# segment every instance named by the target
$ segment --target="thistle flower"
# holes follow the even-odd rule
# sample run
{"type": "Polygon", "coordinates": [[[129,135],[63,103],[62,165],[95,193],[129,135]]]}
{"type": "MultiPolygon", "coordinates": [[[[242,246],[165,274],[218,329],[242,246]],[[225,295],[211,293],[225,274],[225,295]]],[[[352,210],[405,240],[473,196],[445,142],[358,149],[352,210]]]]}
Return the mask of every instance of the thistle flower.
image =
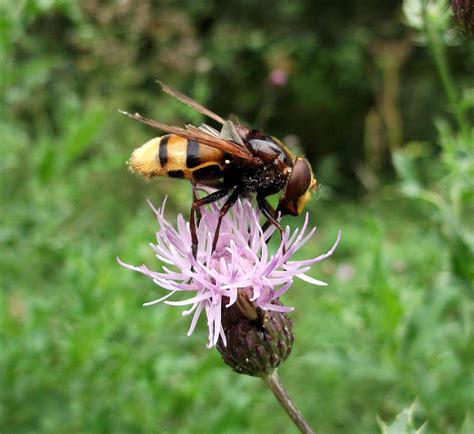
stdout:
{"type": "Polygon", "coordinates": [[[279,68],[272,70],[270,74],[270,80],[271,84],[277,87],[282,87],[286,85],[288,81],[288,72],[283,69],[277,69],[279,68]]]}
{"type": "MultiPolygon", "coordinates": [[[[219,214],[219,203],[202,209],[202,216],[197,232],[199,243],[196,258],[192,254],[189,224],[180,213],[174,228],[164,217],[166,199],[162,206],[156,209],[149,203],[156,216],[159,227],[156,237],[156,243],[150,245],[159,260],[165,264],[160,271],[152,271],[146,265],[136,266],[126,264],[117,258],[119,263],[126,268],[147,275],[155,284],[169,292],[165,296],[143,304],[148,307],[162,302],[174,306],[190,306],[181,314],[185,316],[193,315],[187,336],[192,334],[202,313],[206,314],[209,333],[208,348],[218,345],[220,350],[227,346],[228,340],[225,329],[232,333],[230,325],[235,318],[226,322],[229,313],[238,311],[258,328],[264,329],[267,319],[269,329],[281,322],[281,317],[274,316],[293,311],[292,307],[283,306],[278,300],[292,285],[295,277],[317,286],[327,284],[306,274],[312,265],[323,260],[333,253],[340,239],[340,232],[336,241],[328,252],[311,259],[298,261],[290,259],[314,234],[315,228],[307,232],[309,219],[307,214],[302,228],[292,231],[287,226],[276,253],[271,254],[266,243],[274,231],[274,226],[264,232],[259,222],[259,214],[248,200],[239,200],[223,220],[216,250],[212,253],[212,242],[219,214]],[[171,302],[170,298],[179,293],[185,293],[189,297],[171,302]],[[262,318],[262,324],[257,324],[262,318]]],[[[292,338],[287,342],[291,350],[292,338]]]]}

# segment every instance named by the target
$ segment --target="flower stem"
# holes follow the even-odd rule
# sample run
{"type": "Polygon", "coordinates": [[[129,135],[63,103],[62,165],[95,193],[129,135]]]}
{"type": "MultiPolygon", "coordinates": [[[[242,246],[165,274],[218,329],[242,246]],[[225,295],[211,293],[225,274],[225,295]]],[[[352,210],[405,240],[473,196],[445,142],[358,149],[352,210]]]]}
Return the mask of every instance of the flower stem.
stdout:
{"type": "Polygon", "coordinates": [[[267,376],[263,377],[263,379],[272,391],[275,396],[281,405],[285,410],[291,419],[303,434],[314,434],[314,432],[290,398],[280,381],[276,369],[273,373],[267,376]]]}
{"type": "Polygon", "coordinates": [[[446,48],[445,44],[442,38],[442,31],[432,17],[428,14],[426,1],[423,1],[423,8],[425,27],[425,32],[427,36],[428,46],[430,50],[442,84],[458,127],[461,133],[464,137],[468,137],[469,130],[463,107],[462,107],[458,91],[448,64],[446,48]]]}

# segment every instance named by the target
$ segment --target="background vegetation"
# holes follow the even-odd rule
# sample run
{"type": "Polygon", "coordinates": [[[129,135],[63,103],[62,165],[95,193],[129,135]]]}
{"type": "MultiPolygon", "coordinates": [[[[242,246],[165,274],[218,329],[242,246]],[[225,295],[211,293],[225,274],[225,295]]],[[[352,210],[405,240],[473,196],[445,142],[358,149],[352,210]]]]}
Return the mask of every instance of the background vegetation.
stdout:
{"type": "Polygon", "coordinates": [[[156,263],[147,245],[157,227],[144,199],[159,203],[170,194],[169,216],[190,207],[190,186],[166,178],[149,184],[129,173],[124,163],[133,149],[157,133],[118,114],[117,109],[138,110],[167,123],[201,122],[200,116],[160,93],[154,79],[163,80],[223,115],[236,112],[242,120],[281,137],[310,157],[322,189],[310,206],[311,217],[320,230],[302,257],[328,249],[341,227],[344,237],[335,255],[312,272],[330,283],[323,290],[297,284],[283,301],[294,306],[296,344],[292,355],[279,374],[305,415],[321,433],[365,434],[379,432],[376,415],[389,422],[416,399],[415,427],[427,420],[427,433],[474,433],[473,246],[472,218],[474,214],[472,125],[474,46],[456,33],[445,1],[272,1],[114,1],[21,0],[0,5],[0,200],[0,433],[227,433],[296,432],[260,380],[231,373],[215,350],[205,350],[206,326],[202,322],[191,339],[186,337],[187,321],[176,310],[162,306],[145,309],[140,304],[157,296],[159,288],[116,265],[116,255],[132,263],[156,263]]]}

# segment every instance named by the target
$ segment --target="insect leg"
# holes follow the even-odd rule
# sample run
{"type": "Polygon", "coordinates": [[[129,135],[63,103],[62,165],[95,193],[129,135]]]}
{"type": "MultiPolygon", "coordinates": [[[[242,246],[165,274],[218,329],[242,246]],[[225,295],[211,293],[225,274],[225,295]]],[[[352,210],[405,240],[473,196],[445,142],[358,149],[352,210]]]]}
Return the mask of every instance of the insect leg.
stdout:
{"type": "MultiPolygon", "coordinates": [[[[280,233],[281,237],[283,237],[283,229],[280,223],[277,219],[275,210],[271,206],[265,198],[261,198],[257,197],[257,202],[260,209],[267,220],[267,221],[262,228],[263,232],[272,224],[277,228],[280,233]]],[[[285,246],[283,246],[283,250],[285,253],[285,246]]]]}
{"type": "Polygon", "coordinates": [[[262,232],[264,232],[273,224],[268,220],[266,220],[262,227],[262,232]]]}
{"type": "MultiPolygon", "coordinates": [[[[193,203],[198,200],[199,200],[199,198],[197,194],[196,184],[193,182],[192,183],[192,193],[193,203]]],[[[202,214],[199,206],[196,210],[197,220],[197,222],[198,226],[200,222],[202,217],[202,214]]]]}
{"type": "Polygon", "coordinates": [[[200,206],[212,203],[218,200],[227,195],[229,190],[226,188],[224,188],[215,192],[214,192],[203,198],[193,200],[190,215],[190,226],[192,242],[192,252],[195,259],[197,255],[198,242],[196,223],[195,218],[195,214],[200,206]]]}
{"type": "MultiPolygon", "coordinates": [[[[275,218],[276,219],[279,212],[280,211],[276,211],[264,198],[257,197],[257,201],[259,202],[263,200],[266,202],[265,208],[266,206],[266,208],[275,218]]],[[[268,218],[262,227],[262,231],[264,232],[273,224],[271,220],[269,219],[268,218]]],[[[267,216],[264,213],[265,217],[267,216]]],[[[270,237],[269,240],[271,237],[270,235],[270,237]]]]}
{"type": "Polygon", "coordinates": [[[242,190],[237,186],[228,198],[225,203],[221,209],[219,214],[219,218],[215,233],[212,247],[212,251],[214,251],[216,247],[219,235],[221,223],[223,218],[235,203],[240,195],[242,190]]]}

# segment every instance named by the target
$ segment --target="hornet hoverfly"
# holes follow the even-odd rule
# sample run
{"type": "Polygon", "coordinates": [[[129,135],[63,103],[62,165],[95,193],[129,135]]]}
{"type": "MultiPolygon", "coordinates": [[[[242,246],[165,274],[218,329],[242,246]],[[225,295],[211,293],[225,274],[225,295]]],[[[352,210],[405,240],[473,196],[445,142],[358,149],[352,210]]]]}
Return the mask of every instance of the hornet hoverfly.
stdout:
{"type": "Polygon", "coordinates": [[[190,227],[192,242],[192,253],[196,258],[198,243],[196,220],[200,219],[200,207],[228,196],[220,211],[213,242],[212,249],[216,248],[222,219],[240,197],[254,193],[259,208],[267,221],[264,228],[274,225],[282,235],[283,229],[277,218],[279,214],[296,216],[301,212],[311,195],[318,187],[308,160],[303,156],[293,156],[289,150],[281,141],[262,132],[233,121],[224,119],[178,91],[160,82],[163,91],[222,125],[220,132],[206,123],[199,126],[187,125],[183,128],[172,126],[143,117],[138,113],[132,114],[122,111],[121,113],[169,134],[152,139],[134,151],[128,163],[132,172],[136,172],[148,179],[157,176],[165,176],[188,179],[193,184],[193,199],[190,215],[190,227]],[[202,198],[197,198],[196,185],[212,187],[217,190],[202,198]],[[266,198],[282,191],[276,211],[269,203],[266,198]]]}

